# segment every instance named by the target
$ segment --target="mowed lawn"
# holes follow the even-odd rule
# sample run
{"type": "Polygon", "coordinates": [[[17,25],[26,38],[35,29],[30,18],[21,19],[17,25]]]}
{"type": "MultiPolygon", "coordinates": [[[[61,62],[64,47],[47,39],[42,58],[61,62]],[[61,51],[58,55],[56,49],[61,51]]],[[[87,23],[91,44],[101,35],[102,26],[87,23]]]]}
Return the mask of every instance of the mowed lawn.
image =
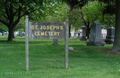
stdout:
{"type": "Polygon", "coordinates": [[[86,46],[86,41],[80,41],[79,38],[70,38],[69,41],[69,47],[73,47],[75,49],[73,50],[69,50],[69,68],[67,69],[64,68],[64,58],[65,50],[64,46],[65,46],[64,40],[59,40],[59,44],[61,45],[52,45],[53,41],[54,40],[29,40],[29,71],[25,71],[25,38],[23,37],[17,37],[12,41],[14,42],[6,42],[7,38],[8,37],[0,37],[0,78],[120,78],[120,56],[119,54],[115,54],[114,56],[114,53],[110,54],[111,52],[112,44],[108,44],[105,46],[93,47],[95,46],[86,46]]]}

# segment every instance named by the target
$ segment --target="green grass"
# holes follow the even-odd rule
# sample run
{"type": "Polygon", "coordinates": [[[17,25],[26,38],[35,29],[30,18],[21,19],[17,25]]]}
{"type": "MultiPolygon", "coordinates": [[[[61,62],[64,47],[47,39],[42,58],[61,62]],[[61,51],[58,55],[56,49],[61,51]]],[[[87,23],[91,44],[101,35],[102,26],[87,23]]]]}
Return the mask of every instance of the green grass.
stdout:
{"type": "Polygon", "coordinates": [[[63,43],[66,41],[62,40],[59,40],[59,44],[61,45],[52,45],[53,41],[54,40],[29,40],[29,70],[27,73],[25,70],[25,38],[18,37],[12,42],[6,42],[6,37],[0,37],[0,78],[119,78],[120,76],[120,56],[118,55],[110,56],[112,55],[105,55],[105,53],[107,53],[111,52],[110,49],[112,48],[112,44],[110,45],[96,47],[92,46],[86,46],[86,42],[85,41],[81,41],[77,38],[70,38],[69,41],[69,47],[74,47],[75,50],[69,50],[69,68],[67,69],[64,68],[64,48],[65,44],[63,43]]]}

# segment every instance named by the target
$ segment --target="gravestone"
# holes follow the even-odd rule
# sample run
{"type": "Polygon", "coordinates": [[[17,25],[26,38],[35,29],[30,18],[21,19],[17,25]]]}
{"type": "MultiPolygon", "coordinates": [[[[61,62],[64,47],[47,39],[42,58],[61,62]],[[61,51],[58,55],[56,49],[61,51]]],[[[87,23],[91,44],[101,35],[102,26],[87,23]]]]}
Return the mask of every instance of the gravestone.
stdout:
{"type": "Polygon", "coordinates": [[[6,34],[8,35],[9,33],[7,30],[6,34]]]}
{"type": "Polygon", "coordinates": [[[78,33],[78,38],[80,38],[80,33],[78,33]]]}
{"type": "Polygon", "coordinates": [[[68,47],[68,50],[74,50],[74,48],[72,47],[68,47]]]}
{"type": "Polygon", "coordinates": [[[76,32],[74,32],[74,37],[76,37],[76,32]]]}
{"type": "Polygon", "coordinates": [[[107,34],[105,42],[108,44],[112,44],[114,41],[115,29],[112,25],[112,22],[114,21],[110,20],[110,27],[108,27],[107,32],[107,34]]]}
{"type": "Polygon", "coordinates": [[[2,36],[5,36],[5,31],[2,31],[2,36]]]}
{"type": "Polygon", "coordinates": [[[105,44],[107,43],[103,42],[103,40],[101,36],[101,24],[97,22],[95,22],[91,24],[90,34],[89,37],[89,41],[87,42],[87,46],[105,46],[105,44]]]}
{"type": "Polygon", "coordinates": [[[82,35],[80,39],[82,41],[87,41],[86,36],[86,32],[84,24],[82,26],[82,35]]]}
{"type": "Polygon", "coordinates": [[[0,31],[0,36],[2,36],[2,33],[0,31]]]}
{"type": "Polygon", "coordinates": [[[5,35],[7,35],[7,31],[5,31],[5,35]]]}
{"type": "Polygon", "coordinates": [[[19,36],[19,32],[17,31],[15,31],[14,34],[15,38],[17,36],[19,36]]]}
{"type": "Polygon", "coordinates": [[[22,32],[22,35],[25,36],[25,32],[22,32]]]}
{"type": "Polygon", "coordinates": [[[58,43],[58,39],[53,39],[53,44],[51,45],[60,45],[58,43]]]}
{"type": "Polygon", "coordinates": [[[23,36],[22,31],[23,33],[23,29],[22,28],[19,32],[19,36],[22,37],[23,36]]]}

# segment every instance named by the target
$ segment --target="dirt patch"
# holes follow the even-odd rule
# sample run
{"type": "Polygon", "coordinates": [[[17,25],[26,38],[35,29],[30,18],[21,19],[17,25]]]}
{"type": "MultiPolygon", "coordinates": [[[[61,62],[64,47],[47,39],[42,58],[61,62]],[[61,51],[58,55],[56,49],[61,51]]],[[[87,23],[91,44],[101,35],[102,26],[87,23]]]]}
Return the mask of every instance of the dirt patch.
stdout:
{"type": "Polygon", "coordinates": [[[74,51],[79,52],[84,52],[81,50],[73,49],[74,51]]]}
{"type": "Polygon", "coordinates": [[[107,52],[103,49],[99,48],[98,50],[97,48],[97,52],[107,52]]]}
{"type": "Polygon", "coordinates": [[[112,52],[110,53],[105,53],[105,55],[116,56],[114,55],[120,56],[120,52],[112,52]]]}
{"type": "Polygon", "coordinates": [[[101,52],[105,55],[115,56],[116,55],[120,55],[120,52],[112,52],[111,49],[104,49],[100,48],[96,50],[99,52],[101,52]]]}

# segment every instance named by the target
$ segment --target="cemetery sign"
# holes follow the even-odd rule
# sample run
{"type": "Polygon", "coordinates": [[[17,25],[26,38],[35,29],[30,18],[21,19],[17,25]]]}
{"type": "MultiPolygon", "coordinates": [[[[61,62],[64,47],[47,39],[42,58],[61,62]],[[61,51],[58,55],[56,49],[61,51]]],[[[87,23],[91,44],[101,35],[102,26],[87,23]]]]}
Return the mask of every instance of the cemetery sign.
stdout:
{"type": "Polygon", "coordinates": [[[29,38],[30,39],[65,39],[65,24],[63,23],[57,23],[43,22],[31,22],[29,26],[30,27],[29,30],[29,35],[30,33],[29,38]]]}
{"type": "Polygon", "coordinates": [[[43,22],[29,22],[28,17],[29,16],[26,16],[25,21],[25,48],[26,52],[25,50],[26,65],[26,71],[30,70],[29,69],[29,40],[27,39],[65,39],[65,69],[69,68],[68,67],[68,31],[69,33],[68,28],[68,19],[67,17],[64,23],[57,23],[43,22]]]}

